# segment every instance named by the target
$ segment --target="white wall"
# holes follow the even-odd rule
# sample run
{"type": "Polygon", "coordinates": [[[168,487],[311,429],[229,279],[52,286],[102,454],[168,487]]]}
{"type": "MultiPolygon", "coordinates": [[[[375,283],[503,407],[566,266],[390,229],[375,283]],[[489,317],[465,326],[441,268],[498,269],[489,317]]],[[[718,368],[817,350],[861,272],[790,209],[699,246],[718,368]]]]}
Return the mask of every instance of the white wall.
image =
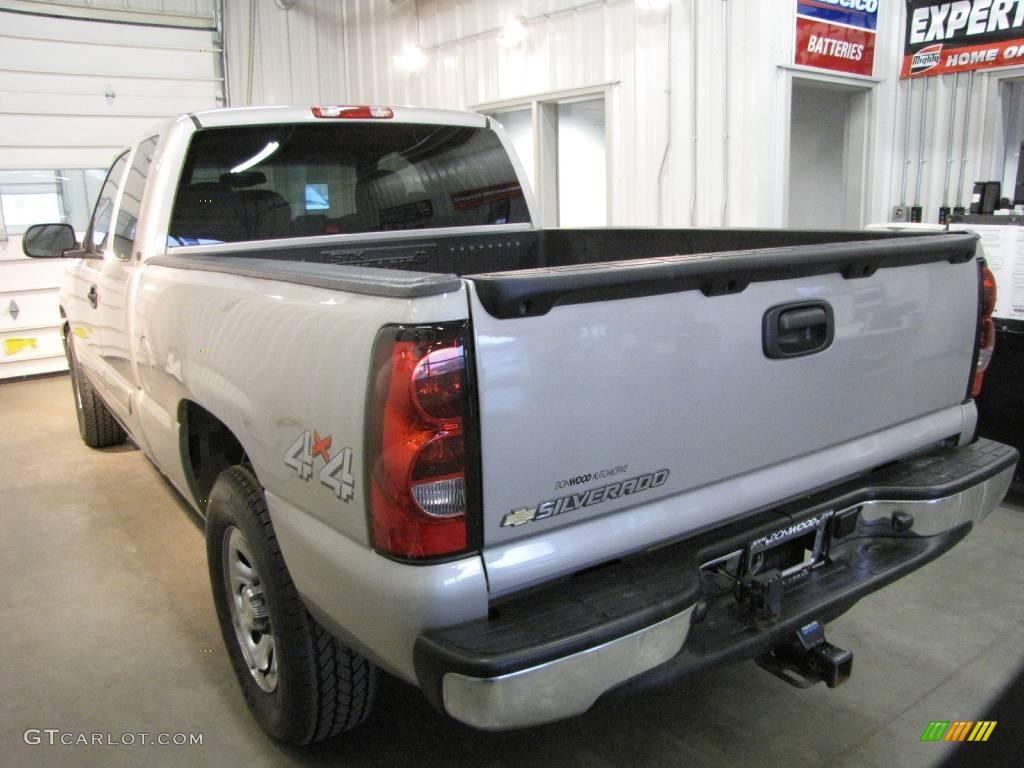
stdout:
{"type": "Polygon", "coordinates": [[[891,0],[881,3],[874,78],[821,75],[792,66],[795,0],[670,0],[668,10],[643,10],[630,0],[300,0],[287,12],[268,1],[256,3],[255,47],[250,47],[249,2],[226,0],[231,103],[385,102],[466,108],[545,93],[609,84],[608,134],[612,224],[783,225],[787,223],[790,96],[793,76],[809,76],[867,88],[863,221],[887,220],[895,203],[922,204],[926,220],[936,220],[948,169],[950,179],[946,202],[967,204],[973,180],[1000,177],[1003,152],[999,82],[1009,73],[1022,76],[1024,68],[960,76],[956,104],[952,100],[953,75],[929,79],[927,105],[922,104],[923,80],[914,82],[909,122],[904,108],[911,86],[898,80],[906,4],[891,0]],[[527,17],[528,38],[521,46],[506,49],[497,44],[498,27],[514,14],[527,17]],[[406,45],[418,42],[426,52],[427,67],[417,75],[397,71],[392,58],[406,45]],[[961,197],[955,202],[962,146],[966,149],[961,197]],[[971,116],[966,141],[962,133],[970,78],[971,116]],[[952,153],[946,149],[951,116],[956,115],[952,153]],[[671,140],[664,174],[658,182],[667,139],[671,140]]]}
{"type": "Polygon", "coordinates": [[[840,90],[802,86],[795,88],[792,95],[792,109],[788,225],[797,228],[842,228],[846,223],[845,166],[846,148],[845,135],[849,109],[850,94],[840,90]]]}
{"type": "Polygon", "coordinates": [[[580,227],[603,226],[607,223],[606,210],[606,154],[605,115],[603,98],[558,104],[558,144],[557,155],[558,175],[559,225],[565,227],[580,227]]]}
{"type": "Polygon", "coordinates": [[[730,124],[730,189],[736,194],[726,213],[731,224],[751,224],[764,219],[771,205],[742,191],[766,186],[759,178],[773,167],[774,152],[769,149],[774,133],[763,118],[773,112],[775,66],[749,67],[751,61],[782,62],[790,56],[789,44],[776,48],[762,33],[766,25],[792,30],[792,2],[672,0],[671,10],[642,10],[631,0],[573,3],[569,0],[340,0],[300,0],[286,12],[269,2],[256,4],[255,25],[247,3],[228,0],[225,13],[231,103],[394,103],[469,109],[538,94],[609,85],[607,111],[612,224],[688,224],[691,220],[693,114],[690,103],[693,8],[697,8],[696,46],[699,63],[699,141],[697,222],[719,223],[723,214],[724,74],[720,65],[724,53],[725,17],[729,16],[731,77],[730,124]],[[527,17],[527,40],[519,47],[504,49],[496,42],[500,25],[514,14],[527,17]],[[393,56],[417,40],[426,53],[427,65],[420,73],[406,74],[395,67],[393,56]],[[660,196],[658,178],[669,134],[672,143],[660,196]],[[670,52],[672,99],[668,98],[670,52]],[[669,52],[669,29],[674,41],[669,52]]]}

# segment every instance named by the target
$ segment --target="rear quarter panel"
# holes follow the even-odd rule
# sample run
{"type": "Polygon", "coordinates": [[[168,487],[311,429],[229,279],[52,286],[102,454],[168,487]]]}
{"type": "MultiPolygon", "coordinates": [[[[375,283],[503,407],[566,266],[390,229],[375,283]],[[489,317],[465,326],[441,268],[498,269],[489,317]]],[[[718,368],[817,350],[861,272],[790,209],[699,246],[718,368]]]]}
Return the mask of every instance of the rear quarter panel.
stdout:
{"type": "Polygon", "coordinates": [[[193,400],[226,424],[242,444],[262,484],[276,496],[368,547],[364,474],[364,417],[370,358],[375,335],[383,324],[431,322],[461,319],[467,315],[465,291],[412,299],[375,297],[237,275],[147,266],[140,282],[135,309],[139,374],[144,392],[141,407],[142,426],[158,464],[186,491],[179,441],[179,410],[184,400],[193,400]],[[317,476],[325,463],[323,454],[314,457],[311,476],[304,478],[285,462],[293,445],[306,431],[319,438],[329,457],[350,448],[354,486],[351,498],[341,498],[317,476]]]}

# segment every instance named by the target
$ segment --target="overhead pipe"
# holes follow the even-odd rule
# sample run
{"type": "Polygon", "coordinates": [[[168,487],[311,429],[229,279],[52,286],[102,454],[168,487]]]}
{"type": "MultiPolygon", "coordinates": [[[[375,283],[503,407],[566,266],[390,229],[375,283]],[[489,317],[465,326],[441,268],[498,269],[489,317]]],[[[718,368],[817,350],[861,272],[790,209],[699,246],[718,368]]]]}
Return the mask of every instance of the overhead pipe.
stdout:
{"type": "MultiPolygon", "coordinates": [[[[890,167],[895,169],[895,162],[899,124],[897,117],[899,111],[900,97],[900,80],[897,79],[893,91],[893,102],[891,139],[889,145],[892,151],[892,157],[890,163],[890,167]]],[[[894,190],[890,187],[889,194],[891,198],[894,198],[894,190]]],[[[894,183],[895,179],[889,179],[894,183]]]]}
{"type": "Polygon", "coordinates": [[[950,175],[953,163],[953,145],[955,133],[955,121],[956,109],[958,98],[958,90],[959,72],[955,72],[953,80],[952,101],[950,111],[950,122],[947,136],[946,163],[942,201],[942,206],[947,208],[949,202],[948,198],[950,181],[950,175]]]}
{"type": "Polygon", "coordinates": [[[664,222],[664,178],[667,167],[667,162],[670,155],[672,139],[672,91],[673,77],[672,54],[672,6],[670,2],[667,8],[666,26],[667,32],[667,47],[666,87],[665,91],[666,101],[665,107],[666,111],[666,134],[664,148],[658,173],[657,204],[658,225],[662,226],[664,222]]]}
{"type": "Polygon", "coordinates": [[[914,86],[914,79],[907,80],[907,94],[904,121],[903,164],[901,180],[900,206],[906,208],[907,173],[911,163],[910,156],[910,123],[912,111],[912,106],[914,86]]]}
{"type": "Polygon", "coordinates": [[[230,95],[230,86],[226,46],[226,34],[225,9],[224,0],[216,0],[214,8],[216,32],[219,38],[220,54],[220,64],[223,92],[223,106],[227,107],[231,106],[230,95]]]}
{"type": "Polygon", "coordinates": [[[696,209],[697,201],[698,175],[699,124],[698,119],[698,45],[699,41],[698,30],[698,16],[697,12],[698,0],[691,0],[691,62],[692,84],[691,92],[692,100],[691,108],[693,132],[692,136],[691,185],[690,225],[695,228],[697,221],[696,209]]]}
{"type": "Polygon", "coordinates": [[[919,124],[918,163],[915,188],[915,195],[914,206],[921,206],[920,199],[923,167],[926,161],[924,149],[925,134],[925,130],[927,118],[927,104],[929,85],[929,78],[925,78],[924,82],[921,109],[921,117],[919,124]]]}
{"type": "Polygon", "coordinates": [[[730,90],[729,69],[730,47],[729,10],[728,0],[723,0],[723,36],[724,40],[723,71],[724,86],[723,91],[723,185],[721,219],[721,225],[726,226],[728,222],[729,180],[729,124],[729,100],[730,90]]]}
{"type": "Polygon", "coordinates": [[[250,0],[249,15],[247,65],[246,106],[251,106],[253,102],[253,95],[255,64],[256,28],[256,4],[255,0],[250,0]]]}
{"type": "Polygon", "coordinates": [[[961,206],[962,200],[964,179],[966,174],[967,148],[969,137],[971,106],[973,91],[974,77],[975,73],[973,70],[969,72],[967,87],[967,94],[965,99],[964,124],[961,152],[960,171],[958,185],[957,189],[956,206],[961,206]]]}

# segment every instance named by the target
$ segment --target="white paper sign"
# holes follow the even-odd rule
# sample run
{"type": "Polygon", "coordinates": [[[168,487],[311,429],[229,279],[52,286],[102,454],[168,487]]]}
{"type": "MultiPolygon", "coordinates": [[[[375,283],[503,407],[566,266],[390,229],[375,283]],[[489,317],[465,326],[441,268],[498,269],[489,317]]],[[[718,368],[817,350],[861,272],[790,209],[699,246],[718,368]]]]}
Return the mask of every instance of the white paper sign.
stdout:
{"type": "Polygon", "coordinates": [[[1012,225],[995,225],[964,224],[955,226],[976,232],[981,239],[981,244],[989,267],[995,276],[997,285],[997,302],[993,316],[1005,319],[1024,320],[1024,227],[1012,225]]]}

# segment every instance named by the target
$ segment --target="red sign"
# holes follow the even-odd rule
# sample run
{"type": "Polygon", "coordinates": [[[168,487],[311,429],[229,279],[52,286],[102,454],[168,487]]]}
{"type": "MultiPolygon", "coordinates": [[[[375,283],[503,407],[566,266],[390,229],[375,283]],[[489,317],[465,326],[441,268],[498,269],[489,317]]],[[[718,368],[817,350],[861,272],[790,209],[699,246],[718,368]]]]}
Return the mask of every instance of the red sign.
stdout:
{"type": "Polygon", "coordinates": [[[945,46],[941,44],[930,45],[904,57],[901,73],[902,78],[937,75],[984,68],[1006,66],[1016,64],[1024,64],[1024,38],[1005,42],[968,46],[945,46]]]}
{"type": "Polygon", "coordinates": [[[798,16],[796,22],[795,63],[799,65],[866,76],[872,76],[873,70],[875,32],[850,26],[831,24],[798,16]]]}

